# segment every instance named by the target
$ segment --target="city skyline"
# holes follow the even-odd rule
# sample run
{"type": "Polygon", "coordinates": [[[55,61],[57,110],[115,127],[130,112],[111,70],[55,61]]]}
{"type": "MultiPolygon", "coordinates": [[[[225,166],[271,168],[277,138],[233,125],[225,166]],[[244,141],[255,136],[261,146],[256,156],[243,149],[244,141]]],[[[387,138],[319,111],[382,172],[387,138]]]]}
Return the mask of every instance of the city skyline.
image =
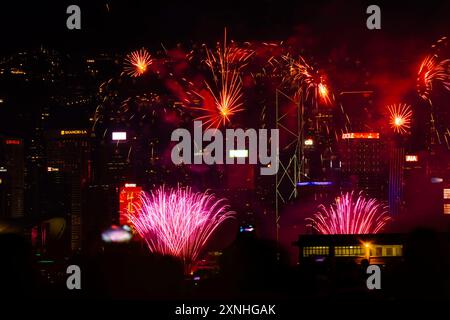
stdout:
{"type": "MultiPolygon", "coordinates": [[[[67,4],[34,3],[19,10],[16,3],[3,6],[0,30],[15,29],[15,34],[4,34],[0,57],[0,236],[16,235],[25,241],[33,258],[31,267],[39,271],[45,291],[55,295],[62,287],[67,262],[86,264],[91,277],[100,270],[119,272],[123,256],[143,264],[154,263],[153,274],[177,274],[169,289],[208,295],[209,283],[235,294],[240,286],[238,275],[250,277],[248,292],[264,292],[265,272],[288,270],[284,284],[290,276],[303,286],[299,295],[330,296],[350,289],[370,295],[373,288],[365,287],[359,272],[374,266],[396,279],[400,270],[413,270],[414,260],[428,255],[427,246],[449,246],[450,221],[450,27],[445,13],[450,9],[448,1],[430,3],[426,8],[407,3],[379,3],[381,17],[367,11],[370,3],[331,1],[288,3],[266,0],[260,5],[229,2],[217,9],[208,1],[201,1],[195,6],[182,2],[159,3],[106,1],[75,4],[82,14],[70,13],[67,4]],[[71,30],[69,21],[72,14],[81,23],[71,30]],[[117,269],[104,269],[108,259],[115,261],[117,269]],[[23,24],[18,26],[13,16],[20,11],[23,24]],[[369,27],[371,14],[381,27],[369,27]],[[264,272],[255,266],[268,263],[264,272]],[[39,25],[38,16],[47,16],[39,25]]],[[[131,294],[134,281],[120,283],[109,292],[105,284],[90,279],[90,296],[131,294]]],[[[165,285],[137,271],[142,280],[159,283],[158,291],[142,287],[142,296],[155,298],[165,285]]],[[[266,288],[291,296],[272,279],[266,288]]],[[[382,298],[398,297],[394,281],[382,298]]],[[[450,284],[441,290],[450,294],[450,284]]]]}

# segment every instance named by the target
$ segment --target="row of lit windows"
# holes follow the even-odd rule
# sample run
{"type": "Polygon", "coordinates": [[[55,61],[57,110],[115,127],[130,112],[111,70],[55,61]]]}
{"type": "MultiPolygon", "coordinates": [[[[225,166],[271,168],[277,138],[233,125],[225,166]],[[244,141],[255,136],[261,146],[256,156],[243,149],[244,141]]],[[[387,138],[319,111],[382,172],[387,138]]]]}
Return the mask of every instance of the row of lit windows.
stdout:
{"type": "Polygon", "coordinates": [[[444,214],[450,214],[450,203],[444,203],[443,210],[444,210],[444,214]]]}
{"type": "Polygon", "coordinates": [[[377,246],[373,248],[370,249],[370,255],[373,256],[402,256],[402,249],[403,249],[401,245],[395,245],[391,246],[377,246]]]}
{"type": "MultiPolygon", "coordinates": [[[[370,248],[370,256],[386,257],[393,256],[402,256],[402,245],[393,245],[389,246],[374,246],[370,248]]],[[[335,257],[349,257],[366,256],[366,248],[361,246],[336,246],[334,249],[335,257]]],[[[330,250],[328,246],[313,246],[309,247],[303,247],[303,255],[304,257],[320,255],[323,256],[328,256],[330,250]]]]}
{"type": "Polygon", "coordinates": [[[450,199],[450,188],[444,188],[443,191],[443,198],[446,199],[450,199]]]}
{"type": "Polygon", "coordinates": [[[360,246],[336,246],[335,249],[335,256],[361,256],[365,254],[365,253],[364,249],[360,246]]]}
{"type": "Polygon", "coordinates": [[[325,246],[316,246],[314,247],[304,247],[303,250],[303,256],[305,257],[319,255],[324,255],[328,256],[329,254],[329,247],[325,246]]]}

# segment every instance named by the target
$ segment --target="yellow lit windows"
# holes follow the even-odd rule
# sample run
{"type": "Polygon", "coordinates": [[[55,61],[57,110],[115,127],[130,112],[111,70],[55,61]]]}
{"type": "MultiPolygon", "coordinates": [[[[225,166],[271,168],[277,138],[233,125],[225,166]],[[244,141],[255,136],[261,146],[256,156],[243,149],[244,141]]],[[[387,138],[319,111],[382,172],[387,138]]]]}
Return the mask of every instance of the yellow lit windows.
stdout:
{"type": "Polygon", "coordinates": [[[402,245],[380,245],[374,247],[374,250],[371,250],[370,253],[371,256],[380,257],[402,256],[402,245]]]}
{"type": "Polygon", "coordinates": [[[443,206],[444,212],[444,214],[450,214],[450,203],[444,203],[444,208],[443,206]]]}
{"type": "Polygon", "coordinates": [[[321,255],[324,256],[328,256],[329,254],[329,247],[327,246],[312,246],[310,247],[304,247],[303,250],[303,255],[304,257],[321,255]]]}
{"type": "Polygon", "coordinates": [[[450,199],[450,188],[444,188],[443,191],[443,198],[446,199],[450,199]]]}
{"type": "Polygon", "coordinates": [[[360,246],[336,246],[335,249],[335,256],[363,256],[365,253],[365,249],[360,246]]]}

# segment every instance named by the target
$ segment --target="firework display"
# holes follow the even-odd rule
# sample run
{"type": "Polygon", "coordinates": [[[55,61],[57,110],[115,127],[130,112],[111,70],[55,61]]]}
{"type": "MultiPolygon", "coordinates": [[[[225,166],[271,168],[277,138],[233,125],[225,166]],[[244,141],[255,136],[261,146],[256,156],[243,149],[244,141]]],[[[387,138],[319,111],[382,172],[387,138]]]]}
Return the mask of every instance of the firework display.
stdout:
{"type": "Polygon", "coordinates": [[[124,69],[126,73],[132,77],[138,77],[144,74],[147,70],[149,66],[152,62],[152,58],[146,49],[142,47],[142,49],[134,51],[127,55],[125,62],[125,65],[124,69]]]}
{"type": "Polygon", "coordinates": [[[429,100],[429,96],[433,88],[433,83],[440,83],[448,90],[450,90],[450,59],[447,59],[439,61],[438,56],[434,55],[428,55],[421,64],[419,70],[417,82],[418,92],[421,97],[426,100],[429,100]]]}
{"type": "Polygon", "coordinates": [[[431,47],[437,52],[427,55],[421,63],[419,69],[417,79],[417,91],[420,97],[430,102],[431,105],[430,95],[433,89],[433,85],[442,85],[446,90],[450,90],[450,59],[441,57],[441,52],[439,51],[440,45],[447,42],[447,37],[442,37],[431,47]]]}
{"type": "Polygon", "coordinates": [[[401,134],[406,134],[411,127],[411,122],[412,114],[411,107],[406,104],[394,104],[387,107],[390,114],[390,125],[394,132],[401,134]]]}
{"type": "Polygon", "coordinates": [[[206,56],[205,63],[208,67],[212,75],[213,83],[205,82],[207,92],[213,99],[213,105],[209,105],[209,100],[199,92],[195,93],[205,101],[205,105],[202,109],[208,114],[196,118],[203,121],[207,128],[211,127],[216,128],[220,126],[224,126],[229,123],[232,116],[242,110],[243,106],[242,81],[240,72],[245,65],[247,60],[252,56],[253,52],[247,52],[238,48],[228,46],[227,42],[226,31],[225,31],[223,47],[218,43],[216,50],[211,50],[205,47],[206,56]]]}
{"type": "Polygon", "coordinates": [[[330,91],[325,81],[325,75],[312,67],[311,65],[306,62],[305,58],[301,57],[301,56],[296,60],[289,56],[283,56],[282,58],[287,64],[290,73],[285,77],[285,81],[295,88],[297,89],[297,95],[302,95],[305,100],[310,99],[315,107],[318,103],[329,104],[331,103],[330,91]]]}
{"type": "Polygon", "coordinates": [[[213,233],[226,220],[234,216],[229,210],[223,199],[217,199],[212,195],[205,193],[195,193],[189,188],[182,188],[170,189],[162,187],[148,195],[141,193],[141,203],[134,206],[135,213],[129,213],[130,222],[147,244],[151,252],[174,256],[182,259],[186,265],[190,265],[196,261],[213,233]]]}
{"type": "Polygon", "coordinates": [[[311,226],[321,234],[363,234],[376,233],[380,232],[391,218],[387,214],[386,207],[380,203],[375,199],[366,198],[361,194],[357,195],[353,192],[341,194],[336,200],[334,204],[327,207],[324,204],[319,207],[319,212],[315,214],[312,218],[307,218],[311,226]]]}
{"type": "MultiPolygon", "coordinates": [[[[450,293],[450,271],[450,183],[450,74],[449,1],[438,0],[421,4],[374,4],[339,1],[276,1],[248,2],[106,1],[54,6],[39,2],[22,3],[18,1],[2,1],[2,44],[0,51],[0,245],[2,252],[1,292],[16,299],[41,297],[46,301],[58,297],[71,300],[136,299],[147,301],[178,300],[174,307],[156,303],[173,317],[207,316],[225,311],[249,318],[269,306],[278,317],[284,301],[309,300],[328,305],[335,300],[359,301],[368,298],[380,303],[430,295],[446,300],[450,293]],[[228,310],[196,301],[230,301],[228,310]],[[235,297],[255,305],[233,303],[235,297]],[[271,298],[281,304],[269,305],[271,298]],[[266,305],[257,301],[268,298],[266,305]]],[[[349,313],[354,308],[337,308],[349,313]]]]}

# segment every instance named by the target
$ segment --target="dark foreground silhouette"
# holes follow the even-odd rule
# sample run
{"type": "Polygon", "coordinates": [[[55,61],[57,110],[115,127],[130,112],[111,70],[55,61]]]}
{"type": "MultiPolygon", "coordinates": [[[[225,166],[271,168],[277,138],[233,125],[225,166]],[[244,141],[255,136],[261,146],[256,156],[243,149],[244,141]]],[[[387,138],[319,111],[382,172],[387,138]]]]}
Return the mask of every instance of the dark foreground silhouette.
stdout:
{"type": "Polygon", "coordinates": [[[85,256],[76,256],[69,260],[57,261],[50,265],[37,258],[27,240],[18,235],[0,233],[0,250],[2,257],[0,265],[0,294],[11,298],[72,299],[109,299],[188,300],[256,298],[285,299],[331,299],[335,300],[352,298],[357,300],[374,299],[388,300],[423,299],[450,299],[450,252],[449,237],[427,229],[419,229],[409,234],[405,245],[403,261],[382,266],[382,290],[368,290],[366,285],[368,261],[364,261],[358,264],[349,260],[317,261],[312,258],[297,266],[289,266],[284,251],[273,242],[259,239],[253,234],[239,234],[233,244],[224,250],[218,262],[218,273],[206,275],[196,279],[184,273],[182,262],[170,257],[150,254],[140,243],[107,245],[99,252],[85,256]],[[66,267],[71,264],[80,265],[82,290],[68,290],[66,286],[66,267]]]}

